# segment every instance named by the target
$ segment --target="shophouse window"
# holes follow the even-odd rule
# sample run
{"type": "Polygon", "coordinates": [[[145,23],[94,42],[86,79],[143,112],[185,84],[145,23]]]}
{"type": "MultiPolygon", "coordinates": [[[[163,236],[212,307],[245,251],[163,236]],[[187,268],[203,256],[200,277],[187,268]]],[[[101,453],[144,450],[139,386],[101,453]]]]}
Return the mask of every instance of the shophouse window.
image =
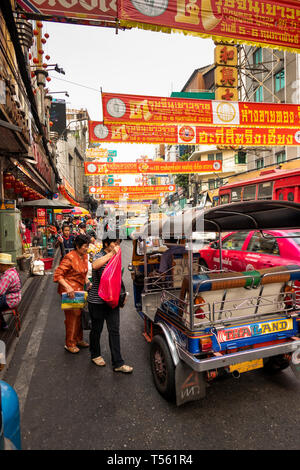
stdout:
{"type": "Polygon", "coordinates": [[[263,88],[262,86],[258,86],[260,87],[256,88],[254,98],[256,103],[257,102],[263,102],[263,88]]]}
{"type": "Polygon", "coordinates": [[[215,155],[213,154],[208,154],[208,161],[212,161],[215,160],[215,155]]]}
{"type": "Polygon", "coordinates": [[[283,68],[282,70],[275,75],[275,92],[277,92],[279,91],[285,87],[285,72],[283,68]]]}
{"type": "Polygon", "coordinates": [[[220,153],[216,153],[216,158],[214,159],[221,161],[223,160],[223,157],[222,152],[218,152],[220,153]]]}
{"type": "Polygon", "coordinates": [[[282,163],[286,161],[286,155],[285,151],[282,151],[276,154],[276,158],[277,164],[278,164],[282,163]]]}
{"type": "Polygon", "coordinates": [[[242,151],[238,151],[237,155],[236,153],[235,156],[235,164],[246,164],[247,162],[247,156],[246,152],[242,151]]]}
{"type": "Polygon", "coordinates": [[[261,158],[257,160],[256,161],[256,168],[259,169],[263,168],[264,166],[264,160],[265,159],[261,158]]]}
{"type": "Polygon", "coordinates": [[[208,182],[209,190],[211,190],[215,189],[215,180],[213,179],[209,179],[208,182]]]}
{"type": "Polygon", "coordinates": [[[258,48],[254,53],[253,56],[253,60],[254,64],[261,64],[262,62],[262,48],[258,48]]]}

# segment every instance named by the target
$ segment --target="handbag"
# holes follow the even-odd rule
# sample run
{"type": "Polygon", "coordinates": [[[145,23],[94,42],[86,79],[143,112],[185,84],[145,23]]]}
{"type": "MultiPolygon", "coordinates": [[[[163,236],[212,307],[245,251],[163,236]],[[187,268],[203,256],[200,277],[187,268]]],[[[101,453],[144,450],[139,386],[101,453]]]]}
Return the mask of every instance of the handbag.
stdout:
{"type": "Polygon", "coordinates": [[[125,304],[128,293],[127,294],[125,286],[124,284],[122,279],[121,284],[121,289],[119,301],[118,307],[123,308],[125,304]]]}
{"type": "Polygon", "coordinates": [[[92,323],[88,307],[86,304],[82,311],[81,319],[82,327],[83,330],[91,330],[92,323]]]}
{"type": "Polygon", "coordinates": [[[61,306],[62,310],[71,309],[83,309],[86,303],[88,293],[85,291],[75,291],[74,294],[75,294],[74,298],[70,298],[67,293],[62,293],[61,304],[61,306]]]}

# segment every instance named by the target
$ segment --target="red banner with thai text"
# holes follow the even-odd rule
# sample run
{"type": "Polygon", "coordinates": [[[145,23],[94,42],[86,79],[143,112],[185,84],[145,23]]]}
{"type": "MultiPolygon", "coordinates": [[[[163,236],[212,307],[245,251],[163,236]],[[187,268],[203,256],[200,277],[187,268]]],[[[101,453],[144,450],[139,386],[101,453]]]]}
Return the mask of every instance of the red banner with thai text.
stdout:
{"type": "Polygon", "coordinates": [[[174,192],[176,188],[174,184],[168,185],[159,185],[137,186],[89,186],[89,194],[123,194],[125,193],[140,194],[144,195],[150,193],[170,192],[174,192]]]}
{"type": "Polygon", "coordinates": [[[129,162],[107,163],[95,161],[93,162],[84,162],[85,172],[86,175],[132,174],[137,174],[141,173],[148,174],[184,174],[206,172],[218,172],[222,171],[222,162],[218,160],[212,161],[192,161],[160,162],[156,161],[138,162],[129,162]]]}
{"type": "Polygon", "coordinates": [[[300,52],[300,12],[298,0],[151,0],[120,0],[118,15],[121,25],[169,33],[173,31],[182,31],[188,34],[198,35],[202,37],[211,37],[215,40],[229,39],[237,43],[244,43],[289,50],[293,52],[300,52]]]}
{"type": "Polygon", "coordinates": [[[286,104],[224,101],[190,99],[186,98],[175,98],[106,93],[102,93],[103,120],[104,124],[117,122],[155,124],[174,124],[178,123],[203,125],[222,125],[256,127],[281,127],[300,128],[300,104],[286,104]]]}
{"type": "Polygon", "coordinates": [[[179,144],[192,145],[196,144],[211,145],[238,146],[250,147],[255,146],[296,146],[300,144],[300,130],[291,128],[277,127],[268,128],[264,127],[250,128],[245,127],[205,126],[177,125],[123,124],[105,124],[95,121],[89,121],[89,137],[91,142],[139,143],[154,144],[168,144],[172,145],[179,144]]]}

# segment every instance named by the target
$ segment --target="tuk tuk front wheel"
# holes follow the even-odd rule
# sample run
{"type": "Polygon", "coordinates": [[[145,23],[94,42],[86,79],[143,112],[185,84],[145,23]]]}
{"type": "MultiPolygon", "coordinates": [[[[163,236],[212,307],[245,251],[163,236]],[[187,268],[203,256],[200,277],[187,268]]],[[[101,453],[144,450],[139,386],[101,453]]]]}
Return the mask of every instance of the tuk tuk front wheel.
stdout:
{"type": "Polygon", "coordinates": [[[153,337],[150,348],[150,360],[152,373],[155,385],[158,391],[162,396],[168,400],[172,401],[176,398],[175,381],[175,367],[167,344],[163,337],[159,335],[153,337]]]}

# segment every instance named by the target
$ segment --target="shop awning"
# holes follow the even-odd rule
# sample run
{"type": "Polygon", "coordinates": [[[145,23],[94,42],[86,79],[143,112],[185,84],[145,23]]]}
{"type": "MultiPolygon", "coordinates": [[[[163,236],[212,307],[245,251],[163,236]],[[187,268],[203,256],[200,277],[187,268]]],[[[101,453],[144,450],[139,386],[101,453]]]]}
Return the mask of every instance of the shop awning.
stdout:
{"type": "Polygon", "coordinates": [[[70,204],[66,204],[59,201],[52,200],[48,199],[44,198],[46,199],[42,199],[24,202],[18,205],[20,207],[36,207],[51,208],[55,209],[64,208],[68,209],[69,208],[74,208],[70,204]]]}

